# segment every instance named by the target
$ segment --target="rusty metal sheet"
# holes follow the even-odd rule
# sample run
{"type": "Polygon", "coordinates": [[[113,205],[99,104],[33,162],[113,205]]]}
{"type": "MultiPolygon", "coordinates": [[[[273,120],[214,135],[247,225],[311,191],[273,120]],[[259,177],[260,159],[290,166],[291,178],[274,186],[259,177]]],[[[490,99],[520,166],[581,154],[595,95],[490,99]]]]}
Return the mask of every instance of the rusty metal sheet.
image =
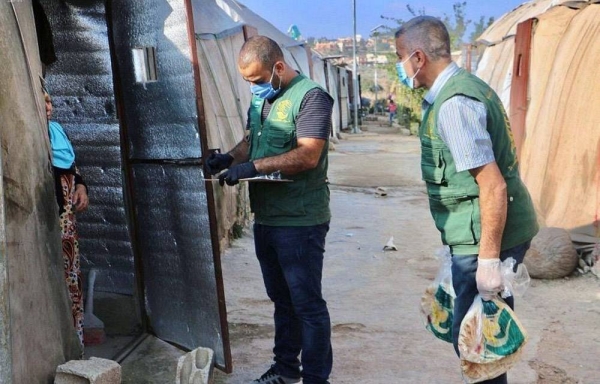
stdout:
{"type": "Polygon", "coordinates": [[[518,24],[515,40],[515,46],[510,98],[510,123],[514,138],[518,157],[520,156],[521,148],[524,140],[526,129],[526,121],[528,106],[528,87],[530,75],[531,49],[532,33],[536,19],[530,19],[518,24]]]}

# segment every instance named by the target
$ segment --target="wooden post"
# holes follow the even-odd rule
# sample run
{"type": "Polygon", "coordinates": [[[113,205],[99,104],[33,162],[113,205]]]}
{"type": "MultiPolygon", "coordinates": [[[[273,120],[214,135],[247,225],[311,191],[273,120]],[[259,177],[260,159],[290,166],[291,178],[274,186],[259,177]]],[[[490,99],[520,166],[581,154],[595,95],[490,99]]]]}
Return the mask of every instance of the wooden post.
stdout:
{"type": "Polygon", "coordinates": [[[526,135],[526,121],[528,106],[528,85],[530,69],[531,51],[531,46],[533,27],[537,19],[529,19],[517,25],[517,33],[515,37],[515,47],[513,67],[513,74],[511,83],[510,104],[510,123],[517,151],[517,156],[520,157],[521,148],[526,135]]]}

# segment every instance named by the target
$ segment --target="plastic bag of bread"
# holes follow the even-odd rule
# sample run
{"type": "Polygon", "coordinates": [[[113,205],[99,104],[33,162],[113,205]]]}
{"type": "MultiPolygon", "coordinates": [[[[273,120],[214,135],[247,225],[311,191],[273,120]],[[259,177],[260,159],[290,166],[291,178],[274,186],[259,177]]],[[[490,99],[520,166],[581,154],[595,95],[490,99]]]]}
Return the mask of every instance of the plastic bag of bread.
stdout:
{"type": "Polygon", "coordinates": [[[496,377],[510,369],[518,360],[527,341],[527,333],[515,314],[505,302],[499,298],[489,301],[484,301],[478,294],[461,324],[458,343],[463,374],[468,382],[478,382],[496,377]]]}
{"type": "Polygon", "coordinates": [[[447,342],[452,342],[452,331],[453,311],[455,294],[452,283],[452,279],[451,266],[452,266],[451,255],[448,247],[437,249],[436,256],[441,264],[435,279],[426,289],[424,294],[421,299],[421,312],[424,316],[426,328],[438,338],[447,342]]]}

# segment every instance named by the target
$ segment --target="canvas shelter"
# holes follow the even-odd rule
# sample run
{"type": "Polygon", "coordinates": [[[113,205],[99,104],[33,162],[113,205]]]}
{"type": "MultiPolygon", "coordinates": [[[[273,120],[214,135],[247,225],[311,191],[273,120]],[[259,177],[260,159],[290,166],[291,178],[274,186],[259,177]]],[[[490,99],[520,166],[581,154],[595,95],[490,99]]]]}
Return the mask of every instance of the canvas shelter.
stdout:
{"type": "Polygon", "coordinates": [[[499,19],[479,39],[488,44],[477,74],[489,83],[501,95],[508,110],[520,161],[521,173],[534,201],[540,222],[546,226],[562,227],[570,230],[574,241],[582,248],[598,247],[600,207],[600,111],[594,105],[600,91],[600,84],[597,80],[597,69],[600,64],[600,1],[551,1],[539,0],[525,4],[499,19]]]}
{"type": "MultiPolygon", "coordinates": [[[[348,80],[341,77],[347,77],[345,70],[334,65],[309,48],[305,43],[294,40],[242,4],[234,0],[201,0],[193,2],[195,9],[204,11],[194,13],[198,27],[196,37],[199,53],[219,53],[215,55],[203,55],[200,59],[203,79],[216,86],[223,92],[234,92],[230,97],[218,94],[205,94],[206,102],[211,104],[215,113],[235,114],[245,122],[247,109],[251,94],[243,90],[249,86],[237,74],[236,58],[244,38],[250,37],[255,34],[264,35],[276,41],[282,49],[286,62],[301,73],[317,82],[333,96],[335,104],[332,118],[333,128],[332,135],[337,135],[341,129],[348,126],[348,80]],[[233,103],[231,97],[237,100],[236,109],[225,112],[233,103]],[[215,79],[219,79],[223,84],[217,84],[215,79]]],[[[236,128],[230,124],[220,125],[218,136],[215,127],[216,119],[209,123],[209,139],[211,148],[231,149],[243,135],[244,126],[236,128]]]]}
{"type": "MultiPolygon", "coordinates": [[[[337,94],[336,103],[334,106],[334,116],[339,113],[339,120],[333,120],[333,130],[332,135],[338,137],[342,129],[346,129],[350,126],[352,117],[350,111],[350,106],[353,101],[352,85],[353,77],[353,71],[344,66],[338,66],[328,61],[327,63],[329,74],[330,83],[329,86],[330,94],[335,82],[337,94]]],[[[360,86],[358,95],[360,100],[361,93],[360,86]]]]}
{"type": "MultiPolygon", "coordinates": [[[[215,350],[215,363],[226,370],[231,368],[225,306],[220,270],[218,235],[211,183],[204,182],[202,159],[208,147],[194,34],[193,10],[189,0],[157,0],[140,2],[68,0],[64,1],[42,0],[52,28],[58,61],[47,68],[46,82],[54,101],[55,119],[61,123],[73,141],[80,170],[89,185],[91,205],[87,213],[78,215],[83,275],[93,267],[97,272],[94,307],[100,311],[96,315],[107,324],[107,335],[113,341],[122,340],[120,349],[135,348],[148,334],[188,350],[201,346],[215,350]]],[[[88,347],[87,354],[94,356],[94,347],[88,347]]],[[[121,354],[125,363],[127,354],[121,354]]]]}
{"type": "Polygon", "coordinates": [[[291,65],[295,67],[299,72],[316,81],[326,89],[333,96],[335,104],[332,121],[333,125],[332,135],[337,135],[341,129],[348,127],[348,71],[343,67],[338,67],[328,60],[322,58],[314,52],[303,42],[297,41],[277,29],[271,24],[242,4],[234,0],[217,0],[216,3],[234,19],[256,28],[258,34],[267,36],[278,42],[282,46],[286,60],[291,65]],[[324,76],[328,78],[326,82],[321,82],[324,76]]]}
{"type": "MultiPolygon", "coordinates": [[[[244,81],[237,71],[237,54],[246,39],[257,34],[266,36],[277,42],[282,49],[286,62],[306,76],[311,78],[328,90],[334,99],[335,104],[332,117],[334,135],[347,125],[347,83],[345,70],[340,68],[325,60],[303,43],[292,39],[243,5],[233,0],[197,0],[193,2],[196,46],[202,86],[206,91],[202,93],[205,115],[205,121],[207,132],[208,148],[229,151],[244,137],[247,118],[247,111],[251,98],[248,83],[244,81]]],[[[247,185],[241,185],[236,188],[216,188],[215,199],[217,207],[219,237],[224,245],[227,241],[227,234],[235,231],[248,215],[245,189],[247,185]]]]}
{"type": "Polygon", "coordinates": [[[510,95],[510,83],[512,78],[512,74],[514,54],[514,40],[516,33],[516,27],[519,22],[529,19],[546,11],[554,0],[540,0],[525,3],[516,8],[511,12],[506,14],[494,22],[478,39],[477,43],[487,46],[481,58],[476,71],[477,76],[487,82],[497,92],[508,111],[510,95]]]}

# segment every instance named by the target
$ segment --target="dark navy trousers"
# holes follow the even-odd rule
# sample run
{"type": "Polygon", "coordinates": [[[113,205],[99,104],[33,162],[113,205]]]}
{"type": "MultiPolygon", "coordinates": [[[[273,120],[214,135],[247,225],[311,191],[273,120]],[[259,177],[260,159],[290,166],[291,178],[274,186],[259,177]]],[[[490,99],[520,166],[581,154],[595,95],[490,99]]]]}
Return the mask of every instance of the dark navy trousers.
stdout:
{"type": "Polygon", "coordinates": [[[326,235],[329,229],[329,222],[313,226],[293,227],[254,225],[254,233],[256,254],[259,261],[267,294],[274,304],[275,344],[273,351],[275,356],[274,370],[285,377],[303,378],[303,384],[326,384],[332,369],[331,324],[326,302],[323,298],[321,285],[326,235]]]}

